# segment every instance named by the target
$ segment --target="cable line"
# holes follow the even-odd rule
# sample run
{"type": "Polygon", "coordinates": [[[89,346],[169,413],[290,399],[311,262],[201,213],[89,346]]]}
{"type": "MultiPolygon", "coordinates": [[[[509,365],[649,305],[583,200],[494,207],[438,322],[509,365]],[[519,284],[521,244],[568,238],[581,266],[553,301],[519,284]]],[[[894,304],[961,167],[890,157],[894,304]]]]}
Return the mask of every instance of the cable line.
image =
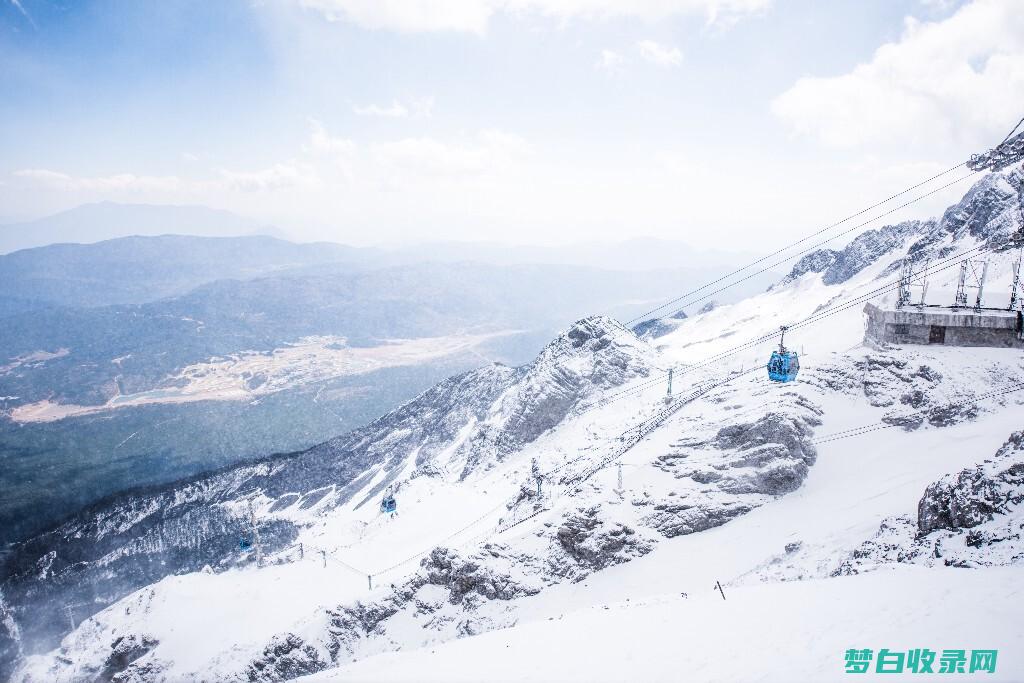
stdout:
{"type": "MultiPolygon", "coordinates": [[[[677,303],[733,274],[728,275],[689,293],[676,298],[627,321],[625,325],[630,325],[664,309],[676,305],[682,308],[704,301],[714,295],[771,270],[791,260],[807,254],[834,240],[856,231],[879,219],[883,218],[950,187],[978,173],[971,172],[913,199],[813,245],[800,252],[796,253],[753,273],[695,299],[680,304],[677,303]]],[[[733,272],[736,274],[751,267],[820,233],[821,231],[760,260],[733,272]]],[[[936,178],[965,164],[962,163],[936,176],[936,178]]],[[[880,204],[877,204],[853,216],[860,215],[880,204]]],[[[905,194],[908,190],[893,196],[895,197],[905,194]]],[[[930,182],[931,179],[914,187],[930,182]]]]}
{"type": "MultiPolygon", "coordinates": [[[[789,330],[806,326],[865,302],[897,286],[898,280],[887,283],[867,293],[841,303],[830,305],[817,311],[808,317],[788,325],[789,330]]],[[[672,366],[678,377],[715,363],[773,338],[778,334],[774,331],[738,345],[707,358],[702,362],[681,367],[672,366]]],[[[992,250],[984,245],[977,245],[929,266],[921,274],[925,276],[931,275],[954,266],[970,254],[977,256],[992,250]]],[[[662,382],[668,375],[668,371],[638,385],[615,393],[594,403],[591,407],[602,407],[662,382]]],[[[873,284],[869,281],[860,287],[873,284]]]]}

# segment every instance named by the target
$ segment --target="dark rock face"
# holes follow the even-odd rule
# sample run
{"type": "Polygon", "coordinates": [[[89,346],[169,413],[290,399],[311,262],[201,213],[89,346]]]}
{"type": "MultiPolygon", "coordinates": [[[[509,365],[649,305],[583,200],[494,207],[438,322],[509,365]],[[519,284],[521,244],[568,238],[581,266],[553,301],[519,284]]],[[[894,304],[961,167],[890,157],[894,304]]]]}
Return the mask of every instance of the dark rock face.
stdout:
{"type": "MultiPolygon", "coordinates": [[[[793,397],[794,414],[770,412],[753,422],[729,425],[720,429],[707,442],[685,443],[686,447],[701,447],[715,456],[693,463],[702,451],[683,450],[659,456],[659,467],[681,479],[687,478],[698,484],[708,485],[677,498],[668,498],[655,503],[643,521],[666,537],[700,532],[723,524],[778,496],[794,491],[801,485],[816,459],[816,452],[811,441],[814,427],[819,426],[821,409],[800,397],[793,397]]],[[[635,500],[633,504],[650,504],[650,501],[635,500]]]]}
{"type": "Polygon", "coordinates": [[[500,459],[530,443],[560,423],[581,401],[599,391],[619,386],[632,379],[650,376],[653,366],[648,355],[654,353],[629,330],[610,318],[596,316],[578,321],[563,334],[547,345],[534,362],[524,367],[508,393],[503,396],[498,407],[501,419],[480,426],[477,432],[465,441],[458,451],[467,459],[464,476],[489,457],[500,459]]]}
{"type": "Polygon", "coordinates": [[[839,563],[832,575],[856,574],[889,563],[911,563],[932,566],[970,567],[1024,564],[1024,481],[1024,431],[1013,433],[992,459],[958,473],[948,475],[928,486],[919,502],[916,519],[908,515],[886,519],[873,538],[864,542],[839,563]]]}
{"type": "Polygon", "coordinates": [[[719,448],[737,450],[736,458],[731,463],[732,468],[754,468],[753,472],[731,476],[732,481],[721,483],[722,490],[732,493],[759,493],[774,496],[782,495],[797,489],[805,478],[809,467],[816,460],[816,451],[810,440],[813,427],[821,423],[814,417],[800,417],[771,413],[753,423],[727,426],[719,431],[714,442],[719,448]]]}
{"type": "MultiPolygon", "coordinates": [[[[703,314],[708,313],[714,310],[718,307],[718,301],[712,300],[706,303],[698,310],[698,314],[703,314]]],[[[671,317],[678,318],[682,313],[682,318],[686,317],[685,313],[681,311],[671,317]]]]}
{"type": "Polygon", "coordinates": [[[653,545],[638,536],[634,530],[620,523],[607,522],[601,518],[597,507],[578,510],[567,516],[559,527],[555,535],[558,545],[573,561],[575,565],[569,563],[559,566],[557,560],[548,562],[555,575],[574,576],[579,580],[591,572],[644,555],[652,549],[653,545]]]}
{"type": "Polygon", "coordinates": [[[722,525],[734,518],[750,512],[753,508],[749,505],[738,502],[728,502],[724,504],[714,504],[702,502],[689,502],[674,504],[661,503],[654,506],[654,512],[646,518],[658,531],[668,538],[704,531],[722,525]]]}
{"type": "Polygon", "coordinates": [[[926,534],[936,529],[958,529],[976,526],[992,518],[993,514],[1000,510],[999,488],[997,483],[986,478],[980,470],[967,470],[959,474],[951,481],[944,480],[930,485],[919,503],[918,514],[918,526],[920,533],[926,534]]]}
{"type": "Polygon", "coordinates": [[[461,557],[459,553],[449,548],[437,547],[420,563],[425,575],[425,583],[441,586],[449,590],[449,601],[454,604],[462,602],[467,595],[475,593],[488,600],[509,600],[526,595],[532,595],[538,593],[540,589],[522,584],[488,566],[477,559],[461,557]]]}
{"type": "Polygon", "coordinates": [[[111,651],[102,669],[95,680],[106,682],[116,680],[123,680],[122,676],[116,676],[125,671],[131,665],[158,645],[159,641],[145,636],[141,637],[133,635],[118,637],[111,645],[111,651]]]}
{"type": "MultiPolygon", "coordinates": [[[[681,309],[664,318],[654,318],[643,321],[635,325],[631,329],[635,335],[643,339],[649,340],[656,339],[672,332],[679,328],[680,323],[689,317],[684,310],[681,309]]],[[[710,302],[698,312],[703,313],[709,311],[714,306],[714,302],[710,302]]]]}
{"type": "Polygon", "coordinates": [[[804,256],[795,263],[790,273],[782,282],[786,283],[797,279],[808,273],[821,273],[835,263],[839,252],[831,249],[818,249],[804,256]]]}
{"type": "Polygon", "coordinates": [[[332,665],[321,657],[318,649],[307,643],[300,637],[290,633],[277,636],[264,649],[261,656],[251,662],[246,673],[248,681],[285,681],[316,673],[332,665]]]}
{"type": "Polygon", "coordinates": [[[1007,513],[1009,506],[1024,502],[1024,461],[1017,461],[1002,467],[992,467],[996,463],[1024,450],[1024,432],[1016,432],[997,454],[995,462],[962,471],[955,475],[950,475],[929,486],[918,504],[918,531],[922,536],[938,529],[965,529],[977,526],[992,519],[994,515],[1007,513]]]}
{"type": "Polygon", "coordinates": [[[881,564],[896,563],[912,563],[927,555],[928,550],[914,543],[915,524],[913,520],[905,516],[886,518],[872,539],[867,540],[855,549],[830,572],[830,576],[845,576],[858,574],[876,567],[881,564]]]}
{"type": "Polygon", "coordinates": [[[665,319],[657,318],[642,321],[631,328],[634,334],[645,339],[655,339],[665,335],[675,330],[676,326],[665,319]]]}
{"type": "Polygon", "coordinates": [[[870,230],[858,236],[836,255],[836,259],[824,272],[822,280],[825,284],[832,285],[845,282],[885,254],[902,245],[912,236],[932,227],[935,222],[908,221],[897,225],[887,226],[877,230],[870,230]]]}
{"type": "Polygon", "coordinates": [[[1010,172],[990,174],[984,177],[972,187],[960,202],[946,210],[940,224],[942,229],[958,239],[968,235],[977,239],[987,241],[991,247],[999,247],[1004,238],[1014,231],[1019,225],[1019,214],[1013,215],[1020,196],[1019,192],[1024,180],[1024,172],[1018,169],[1010,172]]]}
{"type": "MultiPolygon", "coordinates": [[[[959,250],[955,243],[966,238],[984,241],[988,247],[998,250],[1010,248],[1011,243],[1007,238],[1020,228],[1019,204],[1024,186],[1024,173],[1019,169],[985,176],[975,183],[960,201],[946,210],[940,220],[909,221],[864,232],[840,250],[818,249],[802,257],[780,284],[788,283],[808,273],[822,273],[822,281],[829,286],[845,282],[865,268],[895,250],[908,244],[907,253],[916,262],[945,257],[959,250]]],[[[898,269],[898,263],[891,263],[884,271],[887,275],[898,269]]]]}

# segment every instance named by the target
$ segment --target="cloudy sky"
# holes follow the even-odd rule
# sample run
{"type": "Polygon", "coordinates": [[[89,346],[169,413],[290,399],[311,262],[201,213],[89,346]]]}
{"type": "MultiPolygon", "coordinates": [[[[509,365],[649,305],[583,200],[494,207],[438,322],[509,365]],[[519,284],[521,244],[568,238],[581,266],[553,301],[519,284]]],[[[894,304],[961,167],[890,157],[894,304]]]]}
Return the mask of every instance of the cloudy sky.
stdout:
{"type": "MultiPolygon", "coordinates": [[[[712,247],[792,239],[995,145],[1024,114],[1024,17],[1020,0],[874,0],[326,0],[0,0],[0,221],[32,218],[92,201],[204,204],[272,222],[296,238],[367,244],[445,239],[551,243],[659,236],[712,247]]],[[[965,190],[961,183],[899,215],[931,215],[965,190]]]]}

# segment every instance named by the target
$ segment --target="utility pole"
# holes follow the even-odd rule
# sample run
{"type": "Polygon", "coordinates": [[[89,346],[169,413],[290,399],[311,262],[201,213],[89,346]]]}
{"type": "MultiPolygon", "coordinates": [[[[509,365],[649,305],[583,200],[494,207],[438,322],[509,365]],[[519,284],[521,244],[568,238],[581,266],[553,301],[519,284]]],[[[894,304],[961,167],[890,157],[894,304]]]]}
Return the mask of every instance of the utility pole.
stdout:
{"type": "Polygon", "coordinates": [[[373,591],[373,584],[372,580],[373,576],[371,575],[367,575],[369,590],[373,591]]]}
{"type": "Polygon", "coordinates": [[[668,375],[668,380],[667,393],[663,401],[667,404],[671,403],[673,399],[672,389],[673,375],[673,368],[669,368],[668,375]]]}
{"type": "Polygon", "coordinates": [[[323,568],[326,568],[327,564],[327,557],[326,550],[320,550],[320,552],[322,556],[323,564],[323,568]]]}
{"type": "Polygon", "coordinates": [[[73,615],[72,608],[70,604],[65,604],[64,609],[72,632],[76,629],[76,624],[73,615]]]}
{"type": "Polygon", "coordinates": [[[262,567],[263,559],[263,555],[260,535],[251,499],[248,501],[248,507],[250,518],[250,522],[254,540],[254,545],[256,556],[256,561],[257,567],[262,567]]]}
{"type": "Polygon", "coordinates": [[[620,461],[617,465],[617,493],[621,499],[624,495],[623,470],[623,466],[620,461]]]}
{"type": "Polygon", "coordinates": [[[724,591],[719,581],[716,580],[716,587],[719,591],[721,595],[723,600],[727,600],[726,599],[724,595],[724,591]]]}

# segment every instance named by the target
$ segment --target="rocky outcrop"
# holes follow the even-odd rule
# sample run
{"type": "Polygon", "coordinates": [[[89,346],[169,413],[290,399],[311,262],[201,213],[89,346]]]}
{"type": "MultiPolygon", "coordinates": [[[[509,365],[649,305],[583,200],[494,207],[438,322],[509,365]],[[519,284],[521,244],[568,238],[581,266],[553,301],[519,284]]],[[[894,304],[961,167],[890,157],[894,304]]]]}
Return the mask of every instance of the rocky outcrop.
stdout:
{"type": "Polygon", "coordinates": [[[993,519],[995,515],[1008,513],[1010,509],[1024,501],[1024,432],[1016,432],[997,453],[995,459],[953,475],[949,475],[929,486],[918,505],[918,531],[922,536],[938,529],[961,530],[971,528],[993,519]]]}
{"type": "Polygon", "coordinates": [[[523,374],[499,399],[495,407],[458,449],[456,457],[465,459],[463,476],[494,459],[499,460],[532,442],[564,420],[574,408],[597,393],[620,386],[630,380],[649,376],[655,367],[656,351],[615,320],[602,316],[593,316],[576,322],[564,333],[547,345],[534,362],[523,368],[523,374]]]}
{"type": "Polygon", "coordinates": [[[628,526],[602,518],[598,507],[577,510],[567,515],[555,533],[558,551],[548,559],[548,570],[554,575],[580,580],[591,572],[641,556],[653,549],[653,544],[643,538],[633,529],[628,526]],[[563,555],[568,555],[572,562],[562,562],[563,555]]]}
{"type": "Polygon", "coordinates": [[[877,261],[886,254],[904,245],[913,236],[925,232],[934,227],[934,221],[907,221],[902,223],[864,232],[851,241],[846,247],[836,254],[835,261],[823,272],[822,281],[829,286],[845,282],[865,268],[877,261]]]}
{"type": "Polygon", "coordinates": [[[908,563],[936,566],[975,567],[1024,563],[1024,431],[1014,433],[992,458],[972,468],[948,475],[928,486],[919,502],[916,519],[908,515],[886,519],[874,536],[855,549],[836,566],[831,575],[857,574],[889,563],[908,563]]]}
{"type": "Polygon", "coordinates": [[[822,273],[835,263],[839,252],[831,249],[819,249],[809,253],[801,258],[795,263],[788,276],[781,281],[777,286],[791,282],[809,273],[822,273]]]}
{"type": "Polygon", "coordinates": [[[668,538],[699,532],[722,525],[734,518],[751,511],[752,506],[738,501],[717,502],[711,499],[689,499],[685,502],[674,503],[662,502],[654,505],[654,512],[644,520],[668,538]]]}
{"type": "MultiPolygon", "coordinates": [[[[110,653],[104,663],[104,667],[98,674],[95,680],[99,682],[120,681],[129,681],[129,676],[122,675],[131,665],[155,648],[160,643],[155,639],[145,636],[128,635],[119,637],[111,644],[110,653]]],[[[132,673],[132,677],[138,678],[140,671],[132,673]]],[[[146,667],[146,672],[153,672],[150,667],[146,667]]]]}
{"type": "MultiPolygon", "coordinates": [[[[487,600],[510,600],[527,595],[534,595],[541,590],[536,586],[515,580],[508,572],[502,572],[493,567],[487,565],[481,557],[463,558],[456,550],[440,547],[434,549],[421,563],[423,574],[422,583],[415,586],[430,584],[443,587],[449,592],[449,602],[454,604],[463,602],[468,594],[476,594],[487,600]]],[[[497,557],[497,551],[489,543],[484,549],[486,555],[497,557]]]]}
{"type": "Polygon", "coordinates": [[[703,486],[684,495],[656,501],[638,500],[633,504],[650,505],[651,511],[643,518],[646,523],[667,537],[700,532],[723,524],[778,496],[794,491],[801,485],[816,459],[816,451],[811,441],[814,427],[819,426],[821,409],[798,397],[794,402],[795,412],[771,412],[752,422],[733,424],[721,427],[709,441],[687,444],[687,448],[661,456],[658,466],[680,478],[687,478],[703,486]],[[709,457],[697,457],[706,451],[709,457]]]}

